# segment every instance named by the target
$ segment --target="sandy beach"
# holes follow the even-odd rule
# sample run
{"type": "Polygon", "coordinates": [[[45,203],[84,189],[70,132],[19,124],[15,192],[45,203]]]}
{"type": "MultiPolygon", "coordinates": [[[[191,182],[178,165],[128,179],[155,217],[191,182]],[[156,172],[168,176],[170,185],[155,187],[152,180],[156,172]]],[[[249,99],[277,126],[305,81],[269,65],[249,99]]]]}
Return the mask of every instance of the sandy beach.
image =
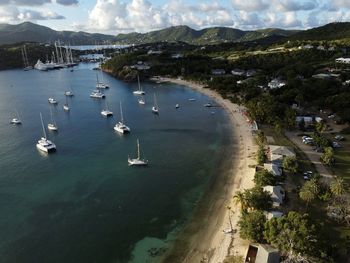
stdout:
{"type": "Polygon", "coordinates": [[[159,81],[164,82],[170,82],[187,86],[212,98],[217,104],[222,106],[229,115],[230,125],[232,125],[232,136],[230,152],[223,154],[229,161],[222,166],[218,172],[222,177],[216,180],[198,205],[192,219],[185,227],[171,250],[166,256],[164,262],[209,263],[219,263],[223,261],[227,255],[237,255],[244,256],[249,242],[240,239],[238,233],[232,234],[224,234],[223,229],[230,229],[229,214],[227,206],[231,206],[231,221],[234,229],[237,229],[237,224],[240,214],[240,207],[234,204],[233,199],[235,192],[250,188],[254,186],[253,180],[255,169],[251,167],[256,164],[254,155],[257,150],[251,131],[251,128],[246,118],[242,113],[243,108],[223,98],[215,91],[203,88],[203,86],[199,84],[178,79],[166,78],[160,78],[159,81]]]}

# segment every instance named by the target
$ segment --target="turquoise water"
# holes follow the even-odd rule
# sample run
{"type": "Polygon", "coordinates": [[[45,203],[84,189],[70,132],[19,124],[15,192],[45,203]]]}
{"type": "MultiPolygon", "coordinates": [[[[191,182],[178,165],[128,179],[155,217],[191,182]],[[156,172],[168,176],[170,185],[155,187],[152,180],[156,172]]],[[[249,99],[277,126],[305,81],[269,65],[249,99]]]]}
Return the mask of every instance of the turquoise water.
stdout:
{"type": "Polygon", "coordinates": [[[84,64],[77,67],[72,73],[67,69],[48,72],[13,70],[0,72],[0,262],[38,263],[43,262],[152,262],[152,257],[144,258],[149,255],[148,251],[153,244],[169,246],[168,239],[191,214],[210,177],[215,175],[214,170],[220,159],[220,148],[224,146],[229,129],[226,125],[226,116],[221,108],[206,109],[203,104],[209,101],[207,97],[184,87],[173,84],[142,83],[146,93],[146,105],[140,106],[131,91],[137,88],[135,83],[124,83],[104,74],[104,80],[112,87],[105,91],[108,104],[114,114],[113,118],[104,118],[99,114],[105,104],[103,100],[91,99],[89,95],[96,83],[96,71],[91,70],[95,65],[84,64]],[[58,133],[48,132],[48,136],[57,146],[57,152],[50,155],[41,154],[34,146],[42,134],[39,113],[42,112],[46,124],[50,117],[48,98],[53,97],[60,102],[52,111],[59,128],[58,133]],[[128,167],[127,156],[136,154],[136,138],[140,138],[142,154],[150,161],[149,167],[128,167]],[[119,118],[119,100],[123,103],[124,118],[131,131],[129,135],[121,136],[114,132],[113,127],[119,118]],[[61,107],[65,103],[64,91],[72,88],[76,96],[68,100],[71,110],[68,114],[61,107]],[[8,124],[17,108],[23,124],[18,127],[8,124]],[[156,116],[151,113],[152,102],[155,91],[161,115],[156,116]],[[176,103],[180,103],[180,109],[173,108],[176,103]],[[196,98],[192,103],[188,98],[196,98]]]}

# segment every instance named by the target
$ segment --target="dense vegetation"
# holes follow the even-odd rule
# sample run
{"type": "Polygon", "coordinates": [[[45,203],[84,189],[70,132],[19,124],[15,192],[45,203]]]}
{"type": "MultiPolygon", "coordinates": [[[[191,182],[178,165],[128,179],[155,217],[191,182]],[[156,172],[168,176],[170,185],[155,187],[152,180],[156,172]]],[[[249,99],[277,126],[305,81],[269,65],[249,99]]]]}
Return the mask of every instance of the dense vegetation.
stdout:
{"type": "Polygon", "coordinates": [[[4,24],[0,24],[0,45],[5,44],[11,44],[23,42],[53,43],[55,41],[59,40],[68,44],[75,45],[89,44],[94,45],[97,43],[102,43],[108,41],[112,41],[116,38],[110,35],[96,34],[92,34],[84,32],[62,31],[56,31],[44,26],[39,25],[29,22],[25,22],[17,25],[4,24]]]}

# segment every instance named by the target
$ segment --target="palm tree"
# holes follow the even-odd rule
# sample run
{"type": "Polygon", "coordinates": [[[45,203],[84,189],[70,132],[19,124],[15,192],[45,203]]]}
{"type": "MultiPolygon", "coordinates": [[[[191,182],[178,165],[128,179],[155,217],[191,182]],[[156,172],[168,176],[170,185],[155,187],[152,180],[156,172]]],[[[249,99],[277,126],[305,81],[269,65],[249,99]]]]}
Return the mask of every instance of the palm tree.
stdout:
{"type": "Polygon", "coordinates": [[[314,178],[309,181],[305,183],[299,193],[299,197],[304,201],[307,203],[306,210],[308,207],[310,202],[314,200],[317,196],[319,192],[320,189],[318,181],[316,178],[314,178]]]}
{"type": "Polygon", "coordinates": [[[337,198],[344,194],[345,190],[345,186],[343,178],[339,177],[336,177],[335,180],[332,181],[330,185],[330,189],[332,194],[337,198]]]}
{"type": "Polygon", "coordinates": [[[243,192],[239,191],[233,196],[234,201],[236,205],[240,204],[241,208],[241,211],[246,211],[247,209],[247,204],[245,196],[243,192]]]}

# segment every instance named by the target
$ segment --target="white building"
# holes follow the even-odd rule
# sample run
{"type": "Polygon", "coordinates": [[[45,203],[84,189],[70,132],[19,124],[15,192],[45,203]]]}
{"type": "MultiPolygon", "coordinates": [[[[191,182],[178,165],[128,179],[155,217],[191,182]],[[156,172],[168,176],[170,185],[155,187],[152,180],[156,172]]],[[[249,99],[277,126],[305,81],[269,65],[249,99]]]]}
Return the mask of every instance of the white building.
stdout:
{"type": "Polygon", "coordinates": [[[270,193],[271,194],[271,198],[273,202],[273,206],[276,207],[278,207],[283,204],[284,199],[285,197],[285,193],[284,189],[280,186],[267,186],[263,187],[263,190],[270,193]]]}
{"type": "Polygon", "coordinates": [[[233,69],[231,72],[232,75],[238,76],[242,76],[246,74],[246,71],[245,70],[237,69],[233,69]]]}
{"type": "Polygon", "coordinates": [[[264,169],[265,169],[269,172],[275,176],[281,176],[282,174],[282,169],[277,165],[273,163],[264,163],[264,169]]]}
{"type": "Polygon", "coordinates": [[[344,58],[343,57],[335,59],[336,64],[337,63],[350,64],[350,58],[344,58]]]}
{"type": "Polygon", "coordinates": [[[286,82],[278,79],[274,79],[272,80],[268,83],[268,87],[271,89],[275,89],[280,88],[286,85],[286,82]]]}

